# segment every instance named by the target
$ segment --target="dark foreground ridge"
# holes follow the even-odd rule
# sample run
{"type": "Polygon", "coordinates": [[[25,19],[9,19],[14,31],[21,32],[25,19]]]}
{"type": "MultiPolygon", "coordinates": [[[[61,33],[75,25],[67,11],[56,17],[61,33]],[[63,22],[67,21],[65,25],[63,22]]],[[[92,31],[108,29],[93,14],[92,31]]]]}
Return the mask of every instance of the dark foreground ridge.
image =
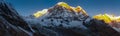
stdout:
{"type": "Polygon", "coordinates": [[[8,4],[2,0],[0,0],[0,36],[29,36],[38,34],[39,36],[43,36],[40,34],[35,32],[34,34],[31,27],[27,22],[26,24],[26,20],[25,22],[22,17],[18,14],[16,10],[14,9],[8,4]]]}
{"type": "Polygon", "coordinates": [[[79,14],[81,13],[76,13],[72,11],[69,11],[63,7],[59,6],[57,6],[57,5],[53,7],[50,9],[49,10],[51,11],[47,11],[50,13],[45,13],[47,14],[38,19],[40,20],[39,23],[32,23],[36,21],[27,21],[20,16],[15,9],[13,9],[10,5],[5,2],[1,0],[0,1],[0,36],[120,36],[120,32],[118,32],[111,27],[105,23],[101,21],[93,19],[89,18],[91,17],[86,17],[86,16],[79,14]]]}

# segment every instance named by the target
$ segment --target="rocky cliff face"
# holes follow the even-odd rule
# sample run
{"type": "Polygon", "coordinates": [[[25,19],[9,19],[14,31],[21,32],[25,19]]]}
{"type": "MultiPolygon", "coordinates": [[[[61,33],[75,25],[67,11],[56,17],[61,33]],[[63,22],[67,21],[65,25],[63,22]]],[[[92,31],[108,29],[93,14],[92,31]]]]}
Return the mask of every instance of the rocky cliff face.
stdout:
{"type": "Polygon", "coordinates": [[[80,14],[82,13],[77,13],[73,11],[71,11],[61,6],[56,5],[56,6],[53,7],[48,10],[48,13],[47,13],[41,17],[37,19],[40,25],[42,25],[42,26],[47,28],[47,29],[51,30],[56,33],[57,33],[57,36],[75,36],[73,35],[78,36],[115,36],[120,35],[120,33],[118,32],[110,26],[105,23],[105,22],[94,19],[91,18],[91,17],[80,14]]]}
{"type": "Polygon", "coordinates": [[[23,19],[17,12],[17,11],[10,6],[10,5],[5,2],[1,0],[0,1],[0,36],[120,36],[120,32],[119,32],[115,30],[110,26],[105,23],[105,22],[93,19],[88,16],[82,15],[81,13],[77,13],[71,10],[69,10],[61,6],[56,5],[49,9],[48,8],[48,12],[39,18],[35,19],[36,18],[30,18],[28,17],[23,19]]]}
{"type": "Polygon", "coordinates": [[[0,36],[30,36],[34,34],[32,30],[32,29],[28,23],[25,22],[27,21],[24,21],[22,17],[18,14],[16,10],[14,9],[8,4],[2,0],[0,0],[0,36]]]}

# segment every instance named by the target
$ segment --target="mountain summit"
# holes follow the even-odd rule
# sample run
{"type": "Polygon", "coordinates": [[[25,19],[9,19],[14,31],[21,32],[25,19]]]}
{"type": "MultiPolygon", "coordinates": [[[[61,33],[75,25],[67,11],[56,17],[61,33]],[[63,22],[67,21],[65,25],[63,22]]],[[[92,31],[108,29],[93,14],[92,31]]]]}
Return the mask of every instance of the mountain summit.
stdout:
{"type": "Polygon", "coordinates": [[[6,2],[0,0],[0,36],[120,36],[120,32],[116,30],[112,27],[103,21],[94,19],[94,18],[89,17],[89,15],[87,15],[85,11],[79,6],[75,8],[70,6],[67,4],[63,2],[60,2],[54,6],[48,9],[44,9],[41,11],[37,11],[39,12],[35,13],[29,17],[35,17],[36,18],[32,18],[26,17],[28,18],[25,18],[18,14],[16,10],[13,8],[7,3],[4,3],[6,2]]]}
{"type": "MultiPolygon", "coordinates": [[[[71,24],[71,22],[81,21],[85,21],[88,17],[88,16],[84,10],[79,6],[75,8],[70,6],[66,3],[62,2],[59,2],[59,3],[45,11],[46,13],[43,12],[44,14],[45,15],[43,15],[39,18],[37,19],[42,20],[39,22],[44,23],[48,24],[46,23],[51,24],[49,23],[56,25],[64,24],[68,25],[66,24],[71,24]]],[[[42,13],[42,11],[40,14],[39,12],[39,15],[43,14],[42,13]]],[[[38,11],[36,14],[38,15],[38,11]]],[[[34,16],[36,17],[35,14],[34,16]]],[[[45,10],[41,10],[43,11],[45,10]]]]}
{"type": "MultiPolygon", "coordinates": [[[[70,6],[66,3],[64,2],[61,2],[57,3],[54,7],[56,8],[61,7],[63,10],[63,8],[70,12],[79,13],[83,14],[83,15],[87,16],[87,14],[84,9],[81,9],[83,8],[79,6],[75,7],[70,6]]],[[[41,11],[39,11],[35,13],[34,14],[35,17],[37,18],[47,13],[47,12],[51,12],[52,11],[51,8],[50,9],[46,10],[48,9],[45,10],[45,9],[40,12],[41,11]]]]}
{"type": "MultiPolygon", "coordinates": [[[[52,7],[46,10],[44,14],[42,12],[40,13],[36,12],[38,13],[34,13],[41,16],[38,16],[36,20],[38,21],[33,20],[36,21],[34,23],[38,22],[36,23],[38,24],[39,22],[39,25],[43,25],[41,26],[48,28],[46,29],[53,30],[51,31],[55,33],[53,34],[57,34],[54,36],[59,36],[57,35],[62,36],[111,36],[112,35],[113,36],[120,35],[120,33],[113,28],[109,25],[103,21],[102,20],[98,20],[90,17],[85,11],[82,7],[79,6],[77,7],[76,8],[71,6],[64,2],[59,2],[59,3],[52,7]]],[[[51,35],[51,34],[44,33],[44,34],[51,35]]],[[[34,15],[35,17],[37,16],[35,15],[34,15]]],[[[32,21],[31,21],[29,22],[34,22],[32,21]]]]}

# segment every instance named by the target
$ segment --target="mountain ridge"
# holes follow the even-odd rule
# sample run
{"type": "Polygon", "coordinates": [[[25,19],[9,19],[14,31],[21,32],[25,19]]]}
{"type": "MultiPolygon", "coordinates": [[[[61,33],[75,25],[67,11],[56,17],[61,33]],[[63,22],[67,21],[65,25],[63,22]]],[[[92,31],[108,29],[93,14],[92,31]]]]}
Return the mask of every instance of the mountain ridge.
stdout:
{"type": "MultiPolygon", "coordinates": [[[[40,25],[44,26],[45,27],[52,27],[47,29],[49,29],[52,30],[57,33],[58,33],[59,36],[60,34],[64,36],[65,35],[70,36],[70,35],[63,33],[65,34],[61,34],[61,32],[58,32],[57,29],[60,29],[64,30],[65,29],[68,29],[75,33],[80,34],[80,35],[76,35],[76,36],[80,36],[81,35],[84,36],[89,36],[87,35],[92,36],[115,36],[120,35],[120,33],[118,32],[110,26],[108,25],[104,22],[103,21],[92,18],[83,14],[81,13],[83,12],[79,13],[74,11],[69,11],[71,10],[67,9],[64,7],[57,5],[54,6],[48,9],[48,12],[44,15],[38,18],[37,19],[40,25]],[[62,28],[65,28],[63,29],[62,28]],[[77,29],[74,29],[75,28],[77,29]]],[[[74,34],[71,34],[71,36],[75,35],[74,34]]]]}
{"type": "MultiPolygon", "coordinates": [[[[38,18],[30,18],[30,20],[28,16],[28,18],[21,17],[14,8],[12,8],[9,4],[2,2],[0,2],[0,36],[119,36],[120,34],[120,32],[118,32],[104,22],[102,21],[91,18],[83,14],[72,11],[70,11],[64,7],[59,6],[55,6],[51,8],[50,8],[49,12],[46,13],[42,16],[38,18]]],[[[33,17],[35,16],[30,16],[33,17]]]]}

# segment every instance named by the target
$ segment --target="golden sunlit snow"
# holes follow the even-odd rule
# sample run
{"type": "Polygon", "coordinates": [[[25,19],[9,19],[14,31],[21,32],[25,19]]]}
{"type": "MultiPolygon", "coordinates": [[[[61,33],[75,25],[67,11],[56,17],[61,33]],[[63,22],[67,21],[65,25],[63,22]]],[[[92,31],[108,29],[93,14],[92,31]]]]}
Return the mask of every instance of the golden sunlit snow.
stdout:
{"type": "Polygon", "coordinates": [[[113,15],[103,14],[98,14],[100,15],[93,16],[93,18],[98,20],[102,20],[106,23],[111,23],[112,21],[116,22],[120,22],[120,16],[117,16],[117,17],[113,15]]]}
{"type": "MultiPolygon", "coordinates": [[[[64,2],[60,2],[56,5],[61,6],[69,10],[73,10],[75,12],[80,13],[81,11],[82,14],[87,16],[87,12],[86,14],[85,10],[82,9],[82,7],[78,6],[75,8],[68,5],[68,4],[64,2]]],[[[45,13],[49,10],[45,9],[41,11],[39,11],[33,14],[35,17],[36,18],[37,18],[45,14],[45,13]]]]}
{"type": "Polygon", "coordinates": [[[63,2],[59,2],[57,5],[64,7],[69,10],[73,10],[75,12],[81,13],[79,12],[83,13],[82,14],[87,16],[87,14],[85,10],[83,9],[81,8],[83,7],[77,6],[76,8],[68,5],[67,3],[63,2]]]}
{"type": "MultiPolygon", "coordinates": [[[[106,23],[110,23],[113,22],[111,21],[120,22],[120,16],[116,17],[112,15],[104,14],[101,14],[93,16],[93,18],[98,20],[102,20],[106,23]]],[[[71,10],[78,13],[82,13],[84,15],[88,16],[85,10],[83,9],[81,9],[83,8],[79,6],[75,7],[70,6],[66,3],[64,2],[60,2],[56,5],[61,6],[69,10],[71,10]]],[[[46,13],[47,13],[48,9],[44,9],[41,11],[39,11],[33,14],[35,17],[35,18],[39,18],[40,17],[46,13]]]]}
{"type": "Polygon", "coordinates": [[[37,18],[45,14],[46,12],[47,14],[48,9],[44,9],[41,11],[39,11],[33,14],[35,17],[36,18],[37,18]]]}

